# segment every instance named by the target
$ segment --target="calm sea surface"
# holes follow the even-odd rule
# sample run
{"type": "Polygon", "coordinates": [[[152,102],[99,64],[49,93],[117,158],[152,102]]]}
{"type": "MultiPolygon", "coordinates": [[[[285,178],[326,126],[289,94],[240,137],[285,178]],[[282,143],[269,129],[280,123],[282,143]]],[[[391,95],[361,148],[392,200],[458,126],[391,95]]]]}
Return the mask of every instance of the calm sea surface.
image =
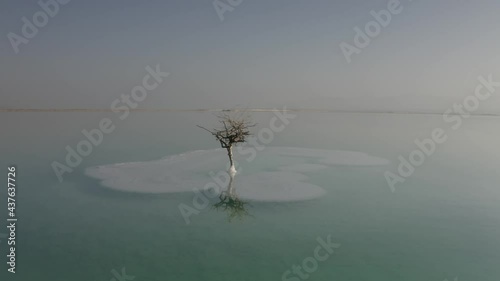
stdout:
{"type": "MultiPolygon", "coordinates": [[[[2,113],[3,138],[1,142],[2,182],[7,183],[7,165],[17,164],[17,245],[16,274],[7,273],[7,240],[0,238],[0,279],[18,281],[110,281],[124,269],[130,280],[140,281],[187,280],[282,280],[283,273],[313,256],[319,239],[330,237],[339,247],[307,275],[307,280],[378,281],[441,281],[445,280],[500,281],[500,118],[480,117],[466,119],[461,127],[455,130],[439,116],[300,113],[267,146],[359,151],[391,161],[388,166],[337,166],[326,169],[306,171],[309,183],[322,187],[327,193],[318,199],[295,202],[252,202],[246,207],[249,215],[229,222],[227,212],[210,208],[203,209],[186,224],[179,210],[179,204],[192,205],[194,192],[163,194],[127,193],[104,188],[98,181],[84,174],[86,167],[123,162],[149,161],[190,151],[216,148],[218,144],[195,124],[210,126],[216,123],[215,116],[207,113],[135,113],[123,121],[105,113],[2,113]],[[74,147],[84,137],[80,130],[97,128],[100,120],[108,116],[116,127],[73,172],[65,174],[63,183],[59,182],[51,167],[52,161],[65,162],[66,146],[74,147]],[[413,174],[391,191],[383,174],[387,171],[397,172],[400,155],[406,158],[416,149],[415,140],[429,138],[435,128],[442,128],[447,137],[413,174]]],[[[258,170],[266,154],[258,152],[255,161],[239,161],[246,172],[258,170]]],[[[2,225],[7,223],[6,184],[1,190],[0,217],[2,225]]],[[[260,124],[255,130],[267,127],[274,113],[256,113],[253,118],[260,124]]],[[[292,272],[288,280],[304,280],[292,272]]],[[[3,226],[0,233],[8,233],[3,226]]]]}

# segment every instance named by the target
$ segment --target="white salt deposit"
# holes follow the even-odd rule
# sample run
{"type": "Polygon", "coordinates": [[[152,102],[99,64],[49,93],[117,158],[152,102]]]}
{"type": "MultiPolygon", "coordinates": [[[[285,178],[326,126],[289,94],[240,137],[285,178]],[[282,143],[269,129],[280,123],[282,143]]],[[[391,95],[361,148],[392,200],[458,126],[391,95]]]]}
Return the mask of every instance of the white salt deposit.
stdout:
{"type": "MultiPolygon", "coordinates": [[[[312,199],[325,195],[325,189],[307,182],[309,178],[305,173],[326,169],[333,169],[337,166],[368,166],[387,165],[389,161],[360,152],[346,151],[337,151],[282,147],[269,147],[262,151],[258,151],[256,159],[246,158],[235,151],[235,158],[238,163],[236,167],[239,173],[235,176],[234,185],[238,197],[243,200],[270,201],[295,201],[312,199]],[[265,163],[277,163],[276,166],[272,165],[264,170],[259,167],[259,158],[265,159],[265,163]]],[[[230,176],[224,172],[229,170],[227,155],[223,149],[211,150],[197,151],[176,155],[153,161],[111,164],[87,168],[86,174],[101,181],[103,186],[120,191],[142,193],[162,193],[191,192],[196,189],[201,190],[212,188],[218,186],[217,190],[225,190],[230,176]],[[222,179],[217,182],[216,178],[222,179]]]]}

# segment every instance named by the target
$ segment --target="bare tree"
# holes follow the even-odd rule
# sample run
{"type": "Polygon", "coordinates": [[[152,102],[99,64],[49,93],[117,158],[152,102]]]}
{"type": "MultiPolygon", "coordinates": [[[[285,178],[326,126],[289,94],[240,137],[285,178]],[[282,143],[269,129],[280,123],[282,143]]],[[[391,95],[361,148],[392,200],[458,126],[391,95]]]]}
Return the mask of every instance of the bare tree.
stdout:
{"type": "Polygon", "coordinates": [[[251,134],[249,129],[257,125],[251,122],[251,118],[243,112],[236,111],[235,110],[236,114],[232,114],[228,113],[228,110],[224,110],[224,112],[218,116],[220,122],[222,126],[218,128],[210,130],[204,127],[197,125],[201,128],[211,133],[220,143],[221,147],[226,149],[230,162],[231,167],[230,172],[234,174],[236,171],[234,166],[233,153],[232,149],[236,144],[245,142],[247,138],[251,134]]]}

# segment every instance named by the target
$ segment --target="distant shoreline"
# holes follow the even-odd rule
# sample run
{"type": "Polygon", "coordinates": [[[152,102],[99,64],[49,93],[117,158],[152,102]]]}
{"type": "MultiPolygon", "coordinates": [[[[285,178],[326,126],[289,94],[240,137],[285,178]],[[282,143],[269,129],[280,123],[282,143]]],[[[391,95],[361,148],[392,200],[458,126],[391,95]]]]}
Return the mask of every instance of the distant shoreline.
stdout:
{"type": "MultiPolygon", "coordinates": [[[[138,108],[129,110],[133,112],[284,112],[282,111],[291,112],[307,112],[322,113],[345,114],[372,114],[395,115],[443,115],[443,113],[429,112],[401,111],[356,111],[325,109],[309,109],[305,108],[303,109],[293,108],[284,110],[278,109],[255,108],[245,109],[180,109],[158,108],[138,108]]],[[[88,108],[0,108],[0,113],[19,112],[31,112],[35,113],[37,112],[41,113],[48,112],[58,113],[71,112],[112,112],[112,109],[94,108],[96,109],[88,108]]],[[[472,116],[481,117],[500,117],[500,114],[486,113],[472,114],[472,116]]],[[[461,115],[456,113],[451,113],[448,115],[461,115]]],[[[116,109],[114,111],[122,111],[116,109]]]]}

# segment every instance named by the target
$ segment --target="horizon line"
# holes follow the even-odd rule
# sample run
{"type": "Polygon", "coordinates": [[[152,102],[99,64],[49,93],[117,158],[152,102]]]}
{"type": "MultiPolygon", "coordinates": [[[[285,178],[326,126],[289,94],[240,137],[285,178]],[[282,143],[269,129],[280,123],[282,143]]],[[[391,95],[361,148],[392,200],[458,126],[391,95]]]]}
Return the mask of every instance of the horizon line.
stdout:
{"type": "MultiPolygon", "coordinates": [[[[278,109],[262,108],[236,109],[181,109],[159,108],[114,109],[116,110],[100,108],[0,108],[0,113],[24,112],[41,113],[50,112],[54,113],[75,112],[122,112],[126,111],[135,112],[309,112],[326,113],[349,114],[379,114],[402,115],[444,115],[444,113],[416,111],[358,111],[327,109],[303,108],[278,109]]],[[[472,116],[481,116],[500,117],[500,113],[476,113],[478,114],[468,113],[472,116]]],[[[457,113],[451,113],[447,115],[461,115],[457,113]]]]}

